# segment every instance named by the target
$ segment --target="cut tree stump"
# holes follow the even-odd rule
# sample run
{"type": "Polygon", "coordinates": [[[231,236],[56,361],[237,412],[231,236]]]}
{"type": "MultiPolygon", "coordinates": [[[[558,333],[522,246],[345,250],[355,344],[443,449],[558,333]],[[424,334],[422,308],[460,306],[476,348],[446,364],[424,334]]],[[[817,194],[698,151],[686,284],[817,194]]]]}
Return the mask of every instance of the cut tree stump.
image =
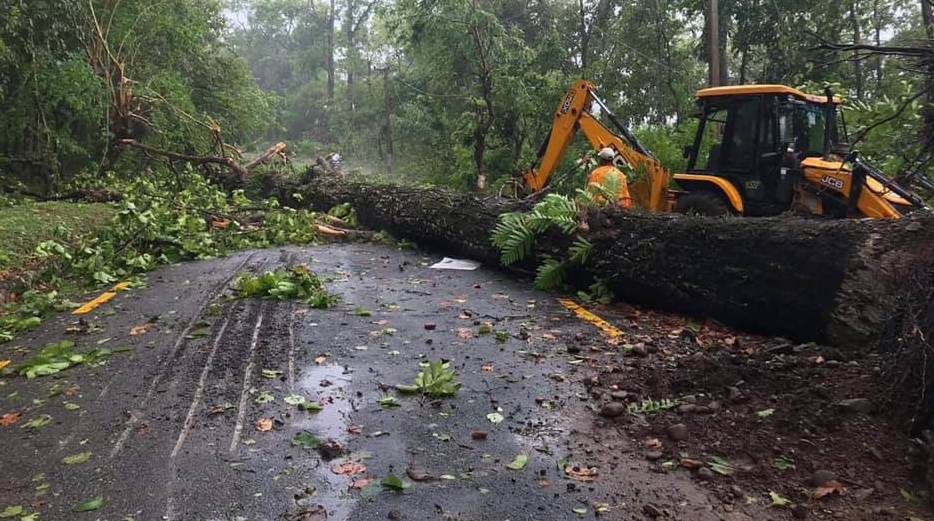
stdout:
{"type": "MultiPolygon", "coordinates": [[[[806,342],[827,342],[852,351],[871,348],[887,329],[892,330],[892,318],[909,297],[902,281],[909,271],[934,267],[934,213],[921,210],[902,220],[821,220],[786,217],[764,218],[710,218],[665,214],[639,214],[608,208],[586,214],[588,231],[584,234],[595,246],[587,268],[591,276],[605,281],[620,298],[633,303],[715,319],[731,326],[806,342]]],[[[353,204],[361,225],[492,264],[498,263],[499,251],[490,244],[490,234],[500,214],[528,209],[528,203],[492,197],[483,197],[444,190],[347,182],[319,170],[305,177],[303,186],[279,187],[281,198],[299,191],[303,204],[321,212],[346,202],[353,204]]],[[[537,255],[564,255],[569,239],[552,234],[538,243],[537,255]]]]}

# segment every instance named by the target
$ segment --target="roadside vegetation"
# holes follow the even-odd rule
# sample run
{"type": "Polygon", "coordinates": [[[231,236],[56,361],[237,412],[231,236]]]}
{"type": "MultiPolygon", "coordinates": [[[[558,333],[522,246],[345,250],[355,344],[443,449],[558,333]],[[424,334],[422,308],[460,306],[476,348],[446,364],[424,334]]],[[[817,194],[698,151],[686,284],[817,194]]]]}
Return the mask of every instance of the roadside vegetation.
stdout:
{"type": "Polygon", "coordinates": [[[66,206],[72,211],[60,210],[70,203],[43,204],[23,203],[2,210],[12,225],[4,233],[11,247],[6,255],[21,260],[4,271],[5,281],[10,284],[10,295],[0,316],[0,341],[9,341],[18,333],[36,326],[51,313],[76,306],[70,299],[95,288],[133,279],[163,264],[216,257],[235,250],[290,244],[313,244],[321,239],[315,225],[319,217],[312,212],[280,207],[276,200],[251,200],[240,190],[229,192],[209,182],[199,173],[188,170],[178,175],[144,178],[123,182],[113,178],[101,179],[100,184],[119,191],[123,197],[120,201],[106,204],[66,206]],[[37,208],[45,211],[43,219],[31,219],[29,211],[37,208]]]}

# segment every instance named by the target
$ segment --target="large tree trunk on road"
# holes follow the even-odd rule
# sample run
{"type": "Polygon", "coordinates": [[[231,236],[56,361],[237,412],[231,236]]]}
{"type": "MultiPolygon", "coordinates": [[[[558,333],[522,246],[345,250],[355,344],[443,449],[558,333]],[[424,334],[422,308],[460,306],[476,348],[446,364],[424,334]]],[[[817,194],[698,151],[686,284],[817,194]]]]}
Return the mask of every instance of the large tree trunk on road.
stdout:
{"type": "MultiPolygon", "coordinates": [[[[586,216],[594,252],[588,267],[593,277],[606,280],[619,296],[633,303],[713,318],[740,328],[807,341],[824,341],[852,350],[869,348],[881,336],[906,293],[900,282],[907,271],[934,266],[934,213],[923,211],[903,220],[809,220],[785,217],[767,218],[705,218],[676,215],[640,215],[610,208],[586,216]]],[[[490,263],[498,263],[499,253],[490,243],[490,234],[500,214],[529,207],[524,202],[450,192],[446,190],[352,183],[324,176],[307,180],[307,185],[280,190],[280,195],[301,191],[304,203],[320,211],[348,201],[355,206],[360,224],[490,263]]],[[[540,242],[540,254],[563,254],[568,240],[553,235],[540,242]]]]}

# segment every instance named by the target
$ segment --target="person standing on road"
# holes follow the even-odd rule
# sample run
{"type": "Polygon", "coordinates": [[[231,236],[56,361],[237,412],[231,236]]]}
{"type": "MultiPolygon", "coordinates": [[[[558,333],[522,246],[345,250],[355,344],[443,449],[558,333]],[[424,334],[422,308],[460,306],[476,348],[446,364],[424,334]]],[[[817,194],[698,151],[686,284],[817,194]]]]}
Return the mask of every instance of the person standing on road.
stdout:
{"type": "Polygon", "coordinates": [[[601,199],[596,191],[592,187],[597,184],[602,187],[613,186],[617,188],[617,201],[619,205],[625,208],[631,208],[632,200],[629,192],[627,178],[619,169],[614,166],[613,162],[617,154],[615,149],[611,147],[606,147],[599,152],[600,166],[593,170],[589,177],[587,189],[599,199],[601,199]]]}

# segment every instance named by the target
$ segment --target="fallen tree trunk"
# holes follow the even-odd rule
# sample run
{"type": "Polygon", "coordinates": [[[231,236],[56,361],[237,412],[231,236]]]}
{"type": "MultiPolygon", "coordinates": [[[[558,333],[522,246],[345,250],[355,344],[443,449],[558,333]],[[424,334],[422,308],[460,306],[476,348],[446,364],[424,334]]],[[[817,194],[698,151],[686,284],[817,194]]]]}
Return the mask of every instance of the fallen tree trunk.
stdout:
{"type": "MultiPolygon", "coordinates": [[[[739,328],[806,341],[826,342],[853,350],[869,348],[885,333],[900,299],[909,298],[899,280],[905,270],[934,265],[934,214],[924,211],[902,220],[818,220],[783,217],[714,219],[676,215],[642,215],[609,208],[585,216],[589,230],[583,234],[595,245],[588,269],[594,277],[605,280],[618,296],[633,303],[713,318],[739,328]]],[[[303,203],[323,212],[346,201],[354,204],[360,224],[490,263],[498,263],[499,253],[490,243],[490,234],[500,214],[529,208],[527,202],[455,193],[444,190],[345,182],[328,175],[306,178],[304,186],[282,187],[280,196],[300,191],[303,203]]],[[[555,234],[540,242],[538,254],[563,254],[568,240],[555,234]]]]}

